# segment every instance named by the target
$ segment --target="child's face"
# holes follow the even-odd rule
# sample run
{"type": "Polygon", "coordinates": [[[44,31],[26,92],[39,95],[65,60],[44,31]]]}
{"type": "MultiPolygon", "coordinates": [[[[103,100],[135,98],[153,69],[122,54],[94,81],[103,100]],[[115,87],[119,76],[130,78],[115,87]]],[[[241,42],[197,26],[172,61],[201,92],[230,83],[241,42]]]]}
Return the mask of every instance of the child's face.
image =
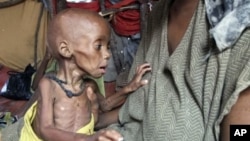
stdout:
{"type": "Polygon", "coordinates": [[[110,57],[109,45],[110,35],[110,31],[108,25],[105,23],[99,22],[94,23],[90,24],[92,25],[88,25],[88,28],[83,29],[79,32],[85,32],[83,33],[82,33],[74,44],[75,45],[74,50],[74,56],[78,67],[89,75],[90,75],[95,78],[100,77],[106,72],[106,68],[110,57]]]}

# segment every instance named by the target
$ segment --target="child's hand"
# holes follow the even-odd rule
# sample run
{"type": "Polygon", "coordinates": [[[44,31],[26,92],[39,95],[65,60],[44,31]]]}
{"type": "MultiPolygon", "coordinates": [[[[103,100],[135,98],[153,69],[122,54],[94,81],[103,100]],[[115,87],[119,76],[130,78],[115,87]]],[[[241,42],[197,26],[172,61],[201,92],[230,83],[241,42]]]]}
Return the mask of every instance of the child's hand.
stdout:
{"type": "Polygon", "coordinates": [[[129,93],[134,91],[141,87],[142,86],[148,83],[148,80],[142,80],[142,76],[147,72],[151,71],[151,68],[149,63],[145,63],[137,67],[136,72],[133,78],[130,82],[126,87],[126,88],[129,93]]]}
{"type": "Polygon", "coordinates": [[[95,133],[94,135],[95,137],[94,136],[94,141],[123,141],[123,136],[122,138],[121,134],[114,130],[106,129],[102,130],[101,130],[95,133]]]}

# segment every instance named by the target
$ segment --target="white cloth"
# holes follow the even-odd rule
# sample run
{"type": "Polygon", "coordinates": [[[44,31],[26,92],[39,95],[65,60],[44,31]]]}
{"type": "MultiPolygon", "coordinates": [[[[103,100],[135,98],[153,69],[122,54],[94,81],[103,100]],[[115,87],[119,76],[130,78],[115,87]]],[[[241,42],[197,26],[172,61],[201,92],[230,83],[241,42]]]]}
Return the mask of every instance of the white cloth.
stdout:
{"type": "Polygon", "coordinates": [[[232,46],[238,39],[244,30],[245,29],[250,26],[250,0],[205,0],[206,10],[208,19],[211,26],[210,33],[211,35],[214,39],[220,51],[232,46]]]}

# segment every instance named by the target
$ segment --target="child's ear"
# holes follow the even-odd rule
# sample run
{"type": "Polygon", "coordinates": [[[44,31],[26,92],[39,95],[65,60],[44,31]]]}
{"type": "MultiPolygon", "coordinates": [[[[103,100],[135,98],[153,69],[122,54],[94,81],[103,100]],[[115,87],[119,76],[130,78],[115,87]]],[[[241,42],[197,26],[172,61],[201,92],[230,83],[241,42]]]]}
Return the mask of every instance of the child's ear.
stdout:
{"type": "Polygon", "coordinates": [[[65,56],[63,57],[70,58],[72,55],[72,50],[69,46],[69,45],[66,41],[62,41],[61,43],[60,41],[59,50],[60,55],[65,56]]]}

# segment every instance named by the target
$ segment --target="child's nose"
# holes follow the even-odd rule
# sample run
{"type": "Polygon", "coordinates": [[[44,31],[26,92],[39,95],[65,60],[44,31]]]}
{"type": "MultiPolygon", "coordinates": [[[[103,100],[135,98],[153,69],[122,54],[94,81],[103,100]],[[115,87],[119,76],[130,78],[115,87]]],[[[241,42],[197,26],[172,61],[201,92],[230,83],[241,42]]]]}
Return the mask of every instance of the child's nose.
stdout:
{"type": "Polygon", "coordinates": [[[110,50],[106,49],[105,48],[104,54],[104,58],[108,60],[111,56],[110,50]]]}

